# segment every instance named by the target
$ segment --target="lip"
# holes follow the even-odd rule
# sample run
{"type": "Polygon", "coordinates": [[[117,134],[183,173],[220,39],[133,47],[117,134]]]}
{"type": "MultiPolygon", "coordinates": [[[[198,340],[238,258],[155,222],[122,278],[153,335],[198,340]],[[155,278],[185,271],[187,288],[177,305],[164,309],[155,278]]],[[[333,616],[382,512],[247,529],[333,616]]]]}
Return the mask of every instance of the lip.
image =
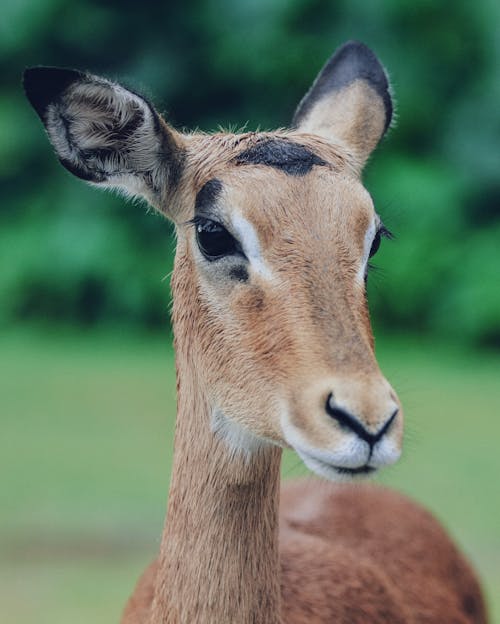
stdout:
{"type": "Polygon", "coordinates": [[[315,455],[295,449],[308,468],[318,475],[334,480],[341,479],[346,479],[367,476],[374,473],[378,468],[365,463],[360,466],[352,467],[339,466],[319,458],[315,455]]]}
{"type": "Polygon", "coordinates": [[[330,467],[337,471],[339,474],[346,475],[366,475],[371,474],[376,471],[376,468],[367,464],[356,468],[348,468],[331,465],[330,467]]]}
{"type": "Polygon", "coordinates": [[[351,476],[366,475],[374,473],[377,469],[376,467],[366,464],[353,468],[349,467],[339,466],[325,462],[317,458],[314,458],[316,462],[322,465],[325,469],[334,470],[338,474],[344,476],[351,476]]]}

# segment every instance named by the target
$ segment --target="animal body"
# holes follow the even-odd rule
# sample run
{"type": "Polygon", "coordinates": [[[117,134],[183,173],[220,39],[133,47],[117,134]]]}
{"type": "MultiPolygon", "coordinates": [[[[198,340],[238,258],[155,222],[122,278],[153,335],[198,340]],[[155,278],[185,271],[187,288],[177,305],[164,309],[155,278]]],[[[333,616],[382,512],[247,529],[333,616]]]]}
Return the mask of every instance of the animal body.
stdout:
{"type": "Polygon", "coordinates": [[[43,121],[59,160],[71,173],[93,184],[117,188],[144,198],[176,224],[178,244],[172,281],[178,394],[178,410],[168,510],[158,558],[143,575],[124,612],[123,624],[306,624],[325,623],[462,624],[487,622],[483,600],[474,572],[433,517],[402,495],[366,484],[335,484],[313,479],[283,485],[281,497],[279,472],[282,447],[292,447],[312,471],[331,480],[348,480],[397,461],[402,448],[403,414],[398,397],[379,369],[375,356],[365,292],[369,258],[374,255],[387,231],[361,182],[362,167],[391,123],[392,103],[386,74],[375,55],[362,43],[348,42],[331,57],[300,104],[290,130],[265,133],[225,134],[181,134],[168,125],[146,99],[110,81],[72,70],[37,68],[26,70],[24,81],[27,96],[43,121]]]}

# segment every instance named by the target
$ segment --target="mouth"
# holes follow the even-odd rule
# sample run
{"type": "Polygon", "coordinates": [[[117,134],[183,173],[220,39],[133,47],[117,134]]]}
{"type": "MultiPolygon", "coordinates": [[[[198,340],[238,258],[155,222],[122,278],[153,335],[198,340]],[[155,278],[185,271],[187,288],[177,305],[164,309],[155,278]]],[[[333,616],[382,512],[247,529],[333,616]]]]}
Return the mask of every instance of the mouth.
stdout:
{"type": "Polygon", "coordinates": [[[357,475],[365,475],[370,474],[376,471],[376,468],[367,464],[356,468],[350,468],[335,466],[329,466],[342,475],[352,476],[357,475]]]}
{"type": "Polygon", "coordinates": [[[378,468],[365,463],[356,467],[350,467],[340,466],[330,463],[319,458],[303,452],[297,451],[299,455],[309,469],[315,473],[330,480],[339,480],[366,476],[375,472],[378,468]]]}
{"type": "Polygon", "coordinates": [[[333,470],[333,472],[338,475],[347,477],[352,476],[352,477],[366,475],[374,473],[377,469],[376,467],[366,464],[356,467],[347,467],[334,465],[315,458],[315,461],[326,471],[331,474],[333,470]]]}

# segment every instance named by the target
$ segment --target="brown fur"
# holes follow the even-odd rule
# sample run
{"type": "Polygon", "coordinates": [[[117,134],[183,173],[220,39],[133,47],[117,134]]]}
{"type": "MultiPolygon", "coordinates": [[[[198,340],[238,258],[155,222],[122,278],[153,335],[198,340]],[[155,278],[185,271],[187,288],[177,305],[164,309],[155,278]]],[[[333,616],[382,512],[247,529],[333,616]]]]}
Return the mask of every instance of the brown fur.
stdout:
{"type": "MultiPolygon", "coordinates": [[[[436,520],[426,511],[402,495],[371,485],[336,485],[314,480],[306,480],[287,484],[283,487],[280,515],[280,543],[282,624],[305,624],[331,622],[342,624],[435,624],[485,624],[487,618],[479,586],[472,570],[436,520]]],[[[128,606],[121,624],[140,624],[148,622],[149,612],[158,565],[155,561],[142,576],[128,606]]],[[[257,612],[252,622],[269,622],[257,612]]]]}

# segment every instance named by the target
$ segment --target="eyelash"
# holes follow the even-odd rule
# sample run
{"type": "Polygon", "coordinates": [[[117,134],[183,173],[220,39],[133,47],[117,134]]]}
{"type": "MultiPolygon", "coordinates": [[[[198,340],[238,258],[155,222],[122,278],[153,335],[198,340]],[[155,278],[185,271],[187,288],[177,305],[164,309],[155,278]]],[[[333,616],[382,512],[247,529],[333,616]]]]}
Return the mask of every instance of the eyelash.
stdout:
{"type": "Polygon", "coordinates": [[[195,227],[207,221],[212,220],[205,217],[199,215],[195,215],[194,217],[186,222],[185,221],[185,225],[191,227],[195,227]]]}
{"type": "MultiPolygon", "coordinates": [[[[223,225],[206,217],[199,215],[195,215],[192,219],[185,223],[186,225],[197,228],[197,238],[198,236],[198,227],[210,223],[221,228],[223,230],[234,240],[236,246],[235,249],[237,252],[239,246],[238,243],[226,229],[223,225]]],[[[395,238],[393,233],[384,225],[380,224],[372,243],[372,249],[375,244],[376,248],[370,255],[370,258],[376,254],[380,245],[380,239],[385,238],[392,241],[395,238]]],[[[367,272],[376,268],[376,266],[371,262],[367,262],[367,272]]],[[[206,256],[209,259],[216,259],[216,256],[211,258],[206,256]]],[[[200,242],[198,239],[198,243],[200,246],[200,242]]]]}
{"type": "Polygon", "coordinates": [[[385,238],[389,240],[394,240],[395,236],[387,227],[382,224],[381,224],[378,231],[381,237],[385,238]]]}
{"type": "MultiPolygon", "coordinates": [[[[387,227],[382,224],[381,223],[375,235],[374,240],[377,236],[381,238],[385,238],[389,240],[394,240],[395,236],[387,227]]],[[[377,270],[378,267],[372,263],[373,262],[368,261],[367,266],[365,277],[365,283],[367,278],[369,271],[377,270]]],[[[374,256],[376,252],[373,254],[374,256]]],[[[377,250],[378,252],[378,247],[377,250]]]]}

